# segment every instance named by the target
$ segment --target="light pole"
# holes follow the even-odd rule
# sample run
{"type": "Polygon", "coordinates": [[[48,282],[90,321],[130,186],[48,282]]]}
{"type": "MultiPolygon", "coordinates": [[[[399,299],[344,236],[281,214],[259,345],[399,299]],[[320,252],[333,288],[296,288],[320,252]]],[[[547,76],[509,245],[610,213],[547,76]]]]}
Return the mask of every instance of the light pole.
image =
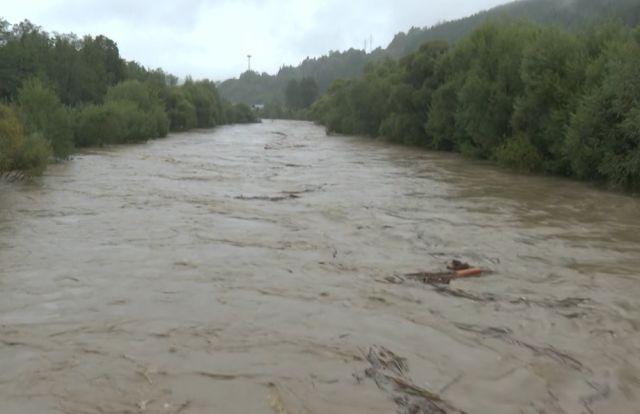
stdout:
{"type": "Polygon", "coordinates": [[[251,61],[252,55],[248,54],[250,55],[247,55],[248,61],[248,71],[251,71],[251,61]]]}

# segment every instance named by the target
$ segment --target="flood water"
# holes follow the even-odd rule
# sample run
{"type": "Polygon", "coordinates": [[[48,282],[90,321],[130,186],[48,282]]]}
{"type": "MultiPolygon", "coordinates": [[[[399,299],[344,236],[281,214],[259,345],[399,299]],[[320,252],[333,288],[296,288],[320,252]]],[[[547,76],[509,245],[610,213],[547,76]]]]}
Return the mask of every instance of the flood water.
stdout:
{"type": "Polygon", "coordinates": [[[524,176],[450,155],[388,145],[357,137],[326,136],[322,128],[303,122],[267,121],[261,124],[179,134],[147,144],[86,151],[69,162],[53,166],[35,183],[0,184],[0,413],[393,413],[401,409],[393,397],[363,373],[370,365],[364,357],[371,346],[381,346],[406,359],[412,383],[438,394],[456,409],[472,413],[640,413],[640,199],[557,178],[524,176]],[[455,280],[450,286],[435,287],[417,282],[390,283],[394,276],[419,271],[440,271],[450,259],[462,259],[492,272],[480,278],[455,280]]]}

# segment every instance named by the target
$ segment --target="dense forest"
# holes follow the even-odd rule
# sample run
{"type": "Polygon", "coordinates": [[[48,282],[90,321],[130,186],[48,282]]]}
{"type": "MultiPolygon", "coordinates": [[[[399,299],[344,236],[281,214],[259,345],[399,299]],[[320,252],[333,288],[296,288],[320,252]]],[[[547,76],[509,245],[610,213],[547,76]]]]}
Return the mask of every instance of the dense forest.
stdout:
{"type": "Polygon", "coordinates": [[[398,59],[416,51],[424,42],[438,40],[454,43],[488,21],[494,21],[520,19],[542,24],[551,24],[566,28],[576,29],[600,21],[609,19],[621,22],[632,28],[640,22],[640,1],[636,0],[521,0],[478,13],[469,17],[424,28],[414,27],[407,32],[397,34],[386,49],[379,48],[367,54],[364,50],[353,49],[343,52],[334,51],[320,58],[306,59],[297,67],[285,66],[275,75],[246,72],[236,79],[227,80],[219,85],[221,96],[233,102],[238,102],[250,105],[258,103],[265,104],[268,108],[262,115],[266,117],[289,117],[293,115],[300,115],[298,111],[291,111],[285,103],[285,90],[290,80],[311,77],[317,82],[320,93],[324,93],[335,80],[342,79],[350,79],[361,75],[368,64],[381,62],[388,57],[398,59]]]}
{"type": "Polygon", "coordinates": [[[436,41],[423,44],[418,51],[397,61],[390,59],[382,63],[369,65],[361,78],[337,81],[314,105],[311,115],[331,132],[380,136],[394,142],[423,146],[432,149],[458,152],[525,170],[564,175],[581,179],[607,182],[613,186],[640,189],[640,39],[640,29],[631,29],[621,24],[607,23],[587,29],[570,31],[551,26],[539,26],[532,23],[499,21],[486,23],[450,48],[446,42],[436,41]]]}
{"type": "Polygon", "coordinates": [[[125,61],[120,55],[116,43],[103,36],[78,38],[74,35],[49,34],[28,21],[13,25],[0,18],[0,175],[9,171],[21,171],[31,174],[41,173],[51,158],[65,159],[78,147],[137,142],[166,136],[169,131],[183,131],[193,128],[207,128],[226,123],[253,122],[256,117],[247,105],[232,105],[220,97],[214,82],[206,80],[196,81],[189,78],[179,86],[177,78],[159,69],[149,70],[137,63],[125,61]]]}

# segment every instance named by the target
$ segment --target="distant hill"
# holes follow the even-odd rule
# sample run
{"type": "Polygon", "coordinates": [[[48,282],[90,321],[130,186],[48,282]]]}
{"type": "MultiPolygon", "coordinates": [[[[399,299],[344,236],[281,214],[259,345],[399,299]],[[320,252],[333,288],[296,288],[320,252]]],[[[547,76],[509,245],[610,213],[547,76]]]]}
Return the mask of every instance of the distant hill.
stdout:
{"type": "Polygon", "coordinates": [[[480,12],[468,17],[424,28],[413,28],[408,31],[397,34],[386,49],[378,49],[370,53],[354,49],[343,52],[331,52],[327,55],[317,58],[308,58],[296,67],[290,66],[283,67],[276,75],[260,74],[253,72],[244,73],[238,78],[226,80],[218,85],[221,96],[233,102],[249,104],[259,103],[284,105],[284,91],[290,79],[299,79],[309,76],[315,79],[322,94],[335,80],[351,78],[359,75],[368,63],[382,60],[386,57],[400,58],[417,50],[420,45],[428,41],[443,40],[453,43],[468,34],[488,20],[511,19],[524,19],[543,24],[555,24],[564,27],[574,28],[605,20],[616,20],[633,27],[640,23],[640,0],[520,0],[480,12]]]}
{"type": "Polygon", "coordinates": [[[523,19],[542,24],[553,24],[571,28],[582,26],[609,19],[620,21],[629,26],[633,27],[640,23],[640,0],[520,0],[480,12],[468,17],[436,25],[432,27],[418,28],[414,27],[406,33],[402,32],[396,35],[386,50],[392,56],[398,58],[404,56],[417,50],[420,45],[428,41],[443,40],[453,43],[460,39],[488,20],[505,19],[523,19]]]}

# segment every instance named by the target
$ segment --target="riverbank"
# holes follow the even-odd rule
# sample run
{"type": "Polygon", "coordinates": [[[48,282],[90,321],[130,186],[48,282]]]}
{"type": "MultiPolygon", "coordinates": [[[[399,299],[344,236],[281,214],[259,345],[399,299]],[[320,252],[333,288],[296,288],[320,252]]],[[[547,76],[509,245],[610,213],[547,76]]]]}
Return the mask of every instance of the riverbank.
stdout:
{"type": "Polygon", "coordinates": [[[393,142],[422,146],[429,149],[458,152],[473,158],[488,159],[517,170],[564,176],[586,181],[600,182],[614,188],[631,191],[640,190],[640,143],[638,139],[640,82],[637,68],[640,61],[640,28],[631,29],[615,23],[607,23],[574,31],[517,21],[488,22],[454,45],[438,42],[426,43],[416,52],[398,61],[389,60],[370,66],[360,78],[337,81],[314,105],[312,112],[313,119],[326,126],[328,132],[380,136],[393,142]]]}
{"type": "Polygon", "coordinates": [[[196,128],[211,128],[218,125],[256,122],[255,114],[247,105],[234,105],[219,97],[215,83],[209,80],[194,80],[189,76],[180,83],[177,77],[158,69],[148,69],[136,62],[124,60],[120,55],[116,43],[103,36],[86,36],[81,39],[72,34],[49,33],[27,21],[12,25],[0,18],[2,37],[0,44],[0,60],[5,68],[0,75],[0,169],[0,175],[14,171],[33,176],[41,174],[52,159],[65,160],[78,148],[141,142],[166,136],[170,131],[186,131],[196,128]]]}

